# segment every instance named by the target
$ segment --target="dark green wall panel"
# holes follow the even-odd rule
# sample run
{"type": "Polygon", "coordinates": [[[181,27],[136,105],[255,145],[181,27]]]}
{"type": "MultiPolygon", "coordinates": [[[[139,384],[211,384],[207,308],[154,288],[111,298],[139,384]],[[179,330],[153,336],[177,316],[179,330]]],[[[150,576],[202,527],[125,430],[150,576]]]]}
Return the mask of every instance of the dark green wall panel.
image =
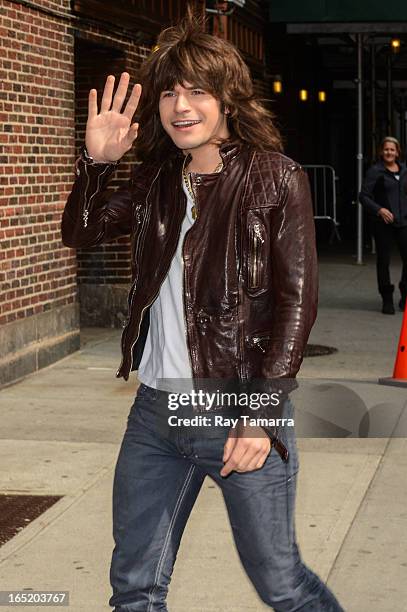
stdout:
{"type": "Polygon", "coordinates": [[[393,22],[407,21],[407,0],[394,0],[387,2],[380,0],[269,0],[270,8],[270,18],[272,22],[286,22],[290,23],[303,22],[393,22]]]}

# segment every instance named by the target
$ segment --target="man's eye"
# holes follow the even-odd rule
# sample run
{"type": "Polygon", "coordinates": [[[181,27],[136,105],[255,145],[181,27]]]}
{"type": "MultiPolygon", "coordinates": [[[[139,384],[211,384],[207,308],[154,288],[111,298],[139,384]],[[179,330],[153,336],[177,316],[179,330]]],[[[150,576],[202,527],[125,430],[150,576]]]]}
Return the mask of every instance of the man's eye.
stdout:
{"type": "Polygon", "coordinates": [[[202,90],[196,89],[192,91],[192,94],[204,94],[206,93],[202,90]]]}
{"type": "Polygon", "coordinates": [[[162,94],[162,98],[166,97],[170,97],[170,96],[174,95],[174,93],[169,91],[167,92],[163,92],[162,94]]]}

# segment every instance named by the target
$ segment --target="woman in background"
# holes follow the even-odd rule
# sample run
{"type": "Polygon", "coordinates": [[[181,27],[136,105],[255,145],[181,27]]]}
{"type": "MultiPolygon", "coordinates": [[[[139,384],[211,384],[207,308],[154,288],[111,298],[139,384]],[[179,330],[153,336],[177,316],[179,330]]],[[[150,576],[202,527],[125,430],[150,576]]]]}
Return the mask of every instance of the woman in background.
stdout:
{"type": "Polygon", "coordinates": [[[377,257],[376,261],[378,289],[383,301],[382,312],[386,314],[395,314],[393,299],[394,285],[391,284],[390,275],[390,263],[392,246],[396,241],[402,260],[402,275],[399,283],[400,295],[399,308],[404,311],[406,301],[407,287],[407,170],[406,165],[400,162],[400,145],[397,139],[387,135],[382,141],[380,151],[381,159],[369,169],[365,177],[359,197],[361,203],[371,215],[372,223],[372,232],[375,240],[377,257]]]}

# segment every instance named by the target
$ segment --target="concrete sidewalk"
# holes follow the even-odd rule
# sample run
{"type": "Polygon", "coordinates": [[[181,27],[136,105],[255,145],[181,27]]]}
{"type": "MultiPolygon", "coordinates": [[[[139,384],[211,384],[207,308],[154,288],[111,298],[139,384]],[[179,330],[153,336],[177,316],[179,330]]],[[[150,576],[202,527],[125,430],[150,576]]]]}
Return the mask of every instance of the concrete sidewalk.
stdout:
{"type": "MultiPolygon", "coordinates": [[[[0,590],[70,590],[70,611],[109,611],[110,588],[108,574],[113,541],[111,534],[111,492],[114,466],[127,417],[138,384],[134,373],[127,383],[114,377],[120,358],[119,330],[83,329],[81,351],[0,392],[1,439],[0,444],[0,492],[63,495],[62,499],[0,548],[0,590]]],[[[298,538],[305,561],[330,584],[347,612],[405,612],[407,597],[407,441],[402,438],[345,439],[299,438],[301,465],[296,513],[298,538]]],[[[319,315],[310,342],[332,345],[340,350],[331,356],[305,359],[300,375],[303,380],[327,380],[356,394],[367,409],[380,404],[397,414],[399,431],[406,431],[406,389],[378,386],[376,377],[391,375],[402,316],[382,316],[376,295],[374,265],[359,267],[346,263],[321,261],[320,270],[321,283],[319,315]]],[[[171,612],[244,612],[270,609],[261,602],[242,569],[235,550],[221,494],[215,484],[207,478],[183,537],[171,585],[168,603],[171,612]]]]}

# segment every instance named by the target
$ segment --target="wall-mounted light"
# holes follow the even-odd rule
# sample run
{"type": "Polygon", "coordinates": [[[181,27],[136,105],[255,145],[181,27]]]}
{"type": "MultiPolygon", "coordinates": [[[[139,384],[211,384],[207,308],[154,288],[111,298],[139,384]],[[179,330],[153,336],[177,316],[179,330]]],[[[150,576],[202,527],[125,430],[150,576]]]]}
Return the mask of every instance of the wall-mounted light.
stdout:
{"type": "Polygon", "coordinates": [[[326,92],[323,90],[319,90],[318,93],[318,101],[321,103],[325,103],[327,98],[326,92]]]}
{"type": "Polygon", "coordinates": [[[299,99],[303,102],[307,101],[308,99],[308,91],[305,89],[301,89],[299,92],[299,99]]]}
{"type": "Polygon", "coordinates": [[[205,11],[210,14],[213,14],[223,16],[229,16],[233,14],[236,8],[244,8],[247,0],[219,0],[215,4],[215,8],[205,8],[205,11]]]}
{"type": "Polygon", "coordinates": [[[391,39],[391,48],[393,52],[394,53],[398,53],[400,50],[401,43],[400,39],[396,38],[392,38],[394,39],[391,39]]]}
{"type": "Polygon", "coordinates": [[[280,76],[278,75],[277,74],[274,78],[272,85],[273,89],[273,92],[276,94],[281,94],[282,92],[282,81],[280,76]]]}

